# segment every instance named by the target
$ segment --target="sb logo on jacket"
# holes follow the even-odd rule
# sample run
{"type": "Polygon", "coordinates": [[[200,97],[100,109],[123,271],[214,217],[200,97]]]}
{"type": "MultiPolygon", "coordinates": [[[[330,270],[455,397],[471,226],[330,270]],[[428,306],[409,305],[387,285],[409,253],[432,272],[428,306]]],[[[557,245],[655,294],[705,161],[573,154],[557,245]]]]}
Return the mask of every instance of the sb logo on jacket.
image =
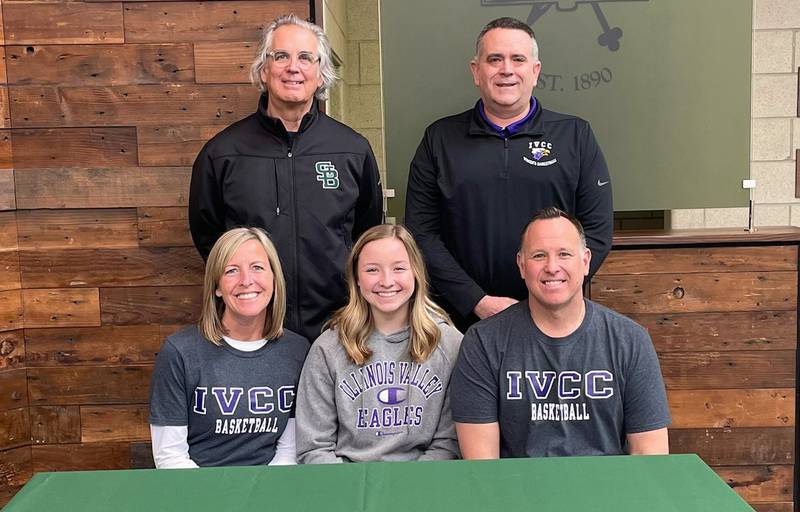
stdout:
{"type": "Polygon", "coordinates": [[[338,172],[334,165],[329,161],[321,161],[315,163],[315,168],[317,175],[316,180],[322,183],[322,189],[337,189],[339,186],[339,181],[338,172]]]}

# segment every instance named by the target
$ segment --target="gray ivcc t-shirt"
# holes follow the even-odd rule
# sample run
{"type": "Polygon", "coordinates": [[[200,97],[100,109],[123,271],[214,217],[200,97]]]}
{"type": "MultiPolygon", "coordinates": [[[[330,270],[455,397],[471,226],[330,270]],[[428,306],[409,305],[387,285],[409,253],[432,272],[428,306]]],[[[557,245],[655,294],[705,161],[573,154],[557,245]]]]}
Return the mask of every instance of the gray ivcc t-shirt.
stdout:
{"type": "Polygon", "coordinates": [[[189,456],[200,466],[224,466],[261,465],[269,463],[274,456],[276,443],[293,413],[297,382],[309,345],[308,340],[287,330],[277,339],[268,341],[262,348],[251,352],[237,350],[223,342],[221,346],[215,345],[201,336],[195,325],[166,338],[156,361],[151,387],[150,424],[165,426],[188,426],[189,456]]]}
{"type": "Polygon", "coordinates": [[[546,336],[536,326],[531,318],[527,301],[521,302],[490,318],[473,325],[465,334],[451,382],[452,417],[459,423],[500,423],[500,457],[568,456],[573,455],[616,455],[626,453],[626,434],[655,430],[668,426],[671,420],[659,363],[650,338],[645,329],[629,319],[589,300],[585,300],[586,315],[578,329],[569,336],[557,339],[546,336]]]}

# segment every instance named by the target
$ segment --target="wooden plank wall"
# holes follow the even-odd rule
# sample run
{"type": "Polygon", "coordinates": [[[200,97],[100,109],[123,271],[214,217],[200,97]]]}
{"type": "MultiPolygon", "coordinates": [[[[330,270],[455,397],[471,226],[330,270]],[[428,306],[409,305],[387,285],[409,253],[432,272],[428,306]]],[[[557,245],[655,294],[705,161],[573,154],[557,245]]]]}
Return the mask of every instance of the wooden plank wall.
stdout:
{"type": "Polygon", "coordinates": [[[151,2],[31,0],[0,0],[0,257],[0,507],[37,471],[124,468],[150,463],[147,405],[152,364],[164,336],[197,318],[203,264],[190,243],[186,213],[191,162],[204,142],[230,123],[254,111],[258,94],[247,75],[263,25],[280,14],[293,12],[306,19],[310,12],[310,0],[160,1],[151,2]]]}
{"type": "MultiPolygon", "coordinates": [[[[164,336],[196,319],[202,267],[188,236],[185,207],[191,162],[205,140],[254,109],[257,93],[247,82],[247,69],[263,23],[285,11],[308,17],[309,0],[156,1],[146,2],[0,0],[0,241],[0,506],[36,471],[126,468],[148,462],[147,398],[152,362],[164,336]]],[[[697,452],[761,512],[791,511],[795,421],[794,406],[797,288],[797,247],[704,248],[614,251],[592,283],[593,298],[635,318],[650,330],[660,356],[675,423],[670,433],[673,452],[697,452]]]]}
{"type": "Polygon", "coordinates": [[[798,247],[773,245],[613,250],[591,284],[591,298],[635,319],[649,330],[659,357],[673,417],[669,443],[672,453],[698,453],[718,474],[759,512],[792,512],[795,426],[795,354],[797,342],[797,305],[798,247]]]}

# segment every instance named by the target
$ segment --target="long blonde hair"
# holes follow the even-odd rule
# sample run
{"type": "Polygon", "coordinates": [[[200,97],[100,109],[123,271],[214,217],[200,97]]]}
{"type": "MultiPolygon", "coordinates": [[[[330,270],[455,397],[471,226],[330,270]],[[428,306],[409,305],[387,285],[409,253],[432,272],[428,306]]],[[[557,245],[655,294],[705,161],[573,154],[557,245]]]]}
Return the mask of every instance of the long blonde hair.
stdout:
{"type": "Polygon", "coordinates": [[[220,345],[223,336],[229,333],[222,323],[225,306],[224,301],[215,294],[220,280],[228,263],[243,244],[251,240],[257,241],[265,251],[274,276],[272,297],[267,308],[267,317],[264,327],[263,337],[268,340],[280,337],[283,333],[283,325],[286,309],[286,287],[277,251],[265,232],[259,228],[243,228],[230,229],[219,238],[211,249],[205,268],[204,285],[201,314],[198,323],[198,328],[203,336],[216,345],[220,345]]]}
{"type": "Polygon", "coordinates": [[[364,344],[374,329],[374,321],[370,306],[360,292],[358,284],[358,259],[364,247],[372,241],[389,238],[396,238],[404,245],[408,253],[410,266],[414,277],[415,287],[409,302],[409,313],[410,335],[409,353],[413,361],[420,363],[427,360],[437,346],[442,333],[432,315],[437,315],[450,325],[453,325],[445,311],[428,297],[428,284],[424,262],[420,251],[411,234],[402,225],[383,224],[371,228],[360,236],[350,253],[345,271],[349,297],[348,303],[336,312],[325,327],[336,328],[340,342],[354,364],[363,365],[374,353],[364,344]]]}

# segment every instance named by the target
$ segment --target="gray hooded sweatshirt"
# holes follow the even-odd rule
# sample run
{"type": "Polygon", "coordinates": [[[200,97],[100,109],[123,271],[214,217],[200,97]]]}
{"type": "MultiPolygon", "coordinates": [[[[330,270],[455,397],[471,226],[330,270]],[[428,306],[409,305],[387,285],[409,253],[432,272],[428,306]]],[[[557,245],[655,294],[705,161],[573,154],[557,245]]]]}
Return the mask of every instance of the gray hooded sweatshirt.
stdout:
{"type": "Polygon", "coordinates": [[[449,387],[451,372],[457,357],[462,334],[442,321],[438,321],[442,335],[436,349],[426,361],[419,364],[412,362],[409,353],[409,328],[387,336],[374,330],[366,342],[374,354],[363,366],[356,365],[350,360],[340,342],[336,330],[326,329],[311,347],[300,377],[296,406],[296,444],[299,463],[326,463],[380,461],[438,460],[459,458],[455,429],[450,410],[449,387]]]}

